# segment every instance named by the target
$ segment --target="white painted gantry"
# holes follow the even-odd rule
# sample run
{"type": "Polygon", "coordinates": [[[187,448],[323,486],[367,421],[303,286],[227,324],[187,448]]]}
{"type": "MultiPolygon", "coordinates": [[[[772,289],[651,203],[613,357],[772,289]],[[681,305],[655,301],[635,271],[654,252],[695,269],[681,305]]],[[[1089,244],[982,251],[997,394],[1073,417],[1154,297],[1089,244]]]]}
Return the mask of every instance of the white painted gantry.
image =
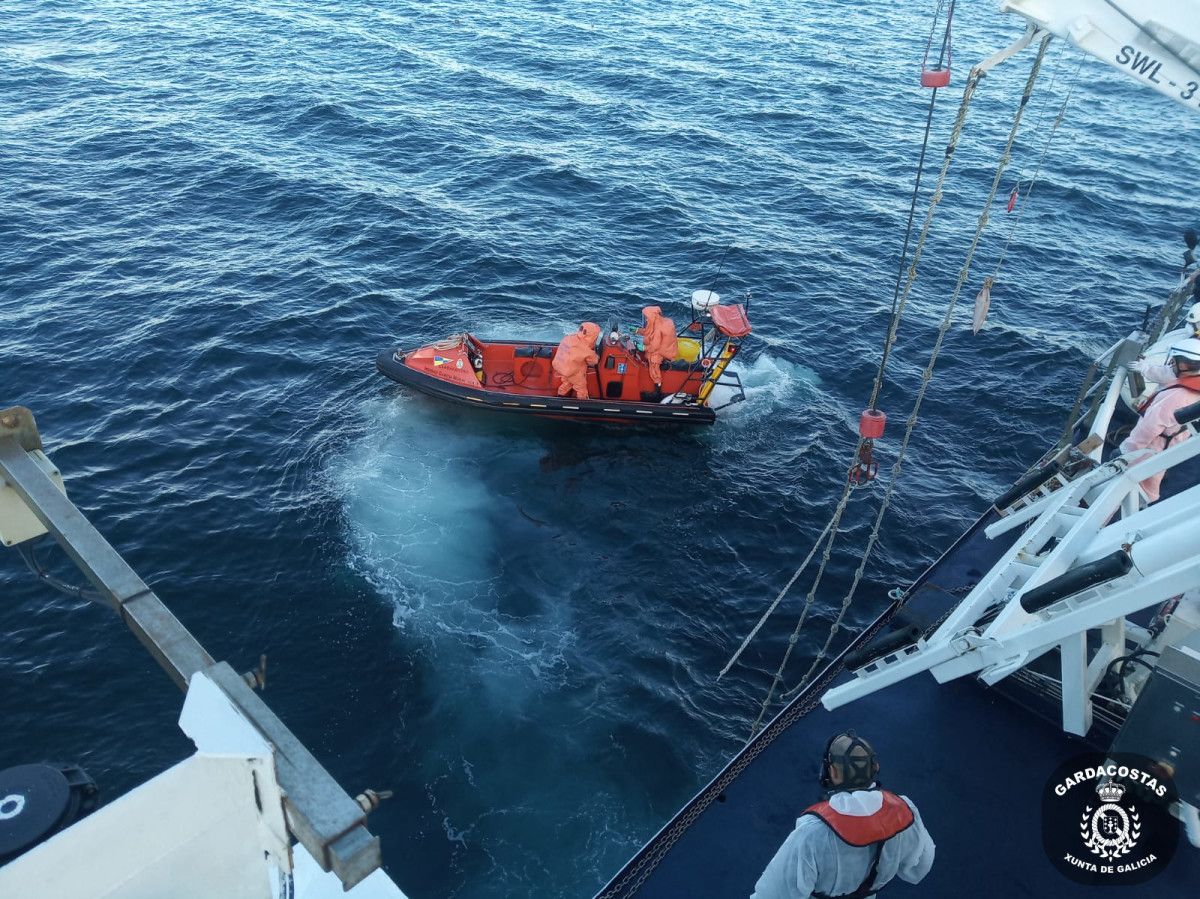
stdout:
{"type": "Polygon", "coordinates": [[[300,843],[293,844],[286,822],[284,792],[278,779],[275,748],[241,711],[218,682],[205,673],[193,673],[179,721],[180,728],[195,742],[197,752],[0,868],[0,896],[27,899],[276,899],[289,896],[295,899],[405,899],[398,887],[378,868],[349,891],[334,873],[325,873],[300,843]]]}
{"type": "Polygon", "coordinates": [[[1018,14],[1039,28],[1060,37],[1140,83],[1195,111],[1200,110],[1200,3],[1195,0],[1001,0],[1001,10],[1018,14]]]}
{"type": "Polygon", "coordinates": [[[827,691],[822,701],[829,710],[928,670],[940,683],[974,673],[991,685],[1056,647],[1061,653],[1063,730],[1083,735],[1091,726],[1091,697],[1111,660],[1125,653],[1125,617],[1200,586],[1200,530],[1195,519],[1200,503],[1200,484],[1119,519],[1117,513],[1140,501],[1139,481],[1200,455],[1200,439],[1191,439],[1144,459],[1137,453],[1110,461],[990,526],[985,533],[992,538],[1028,523],[1027,530],[931,635],[919,642],[878,659],[856,672],[856,679],[827,691]],[[1020,602],[1031,591],[1075,569],[1124,551],[1133,563],[1127,573],[1084,589],[1031,613],[1020,602]],[[1103,643],[1089,663],[1086,644],[1090,631],[1099,631],[1103,643]],[[985,624],[978,623],[991,612],[995,616],[985,624]]]}

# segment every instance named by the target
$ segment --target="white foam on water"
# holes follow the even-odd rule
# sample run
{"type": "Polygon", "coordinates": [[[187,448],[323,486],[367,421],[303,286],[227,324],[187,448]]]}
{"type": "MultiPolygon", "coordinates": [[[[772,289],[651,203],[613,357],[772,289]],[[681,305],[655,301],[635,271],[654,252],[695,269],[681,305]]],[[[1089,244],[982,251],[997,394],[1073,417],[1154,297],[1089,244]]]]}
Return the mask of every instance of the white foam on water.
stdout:
{"type": "Polygon", "coordinates": [[[347,451],[332,459],[327,477],[343,505],[351,566],[394,606],[393,623],[421,646],[439,670],[446,672],[448,689],[477,691],[493,706],[518,708],[542,685],[551,683],[575,640],[569,607],[554,604],[519,618],[499,610],[504,565],[497,528],[513,529],[512,500],[496,495],[484,479],[485,466],[497,465],[497,436],[473,416],[458,419],[454,411],[436,407],[423,398],[400,394],[370,400],[363,406],[368,429],[347,451]]]}
{"type": "MultiPolygon", "coordinates": [[[[746,397],[745,401],[721,410],[718,414],[722,419],[727,417],[731,420],[742,419],[767,413],[775,406],[782,403],[795,403],[802,392],[819,389],[820,379],[816,372],[808,367],[762,353],[748,364],[733,363],[729,369],[740,377],[746,397]]],[[[711,403],[715,406],[721,406],[732,398],[736,389],[729,386],[719,385],[713,389],[711,403]]]]}
{"type": "Polygon", "coordinates": [[[401,624],[415,612],[485,597],[494,574],[489,563],[491,530],[487,515],[490,497],[476,474],[477,460],[469,439],[447,439],[446,429],[410,398],[392,398],[373,402],[368,410],[370,425],[367,434],[342,457],[335,459],[330,473],[336,490],[343,499],[356,565],[372,584],[397,602],[397,624],[401,624]]]}

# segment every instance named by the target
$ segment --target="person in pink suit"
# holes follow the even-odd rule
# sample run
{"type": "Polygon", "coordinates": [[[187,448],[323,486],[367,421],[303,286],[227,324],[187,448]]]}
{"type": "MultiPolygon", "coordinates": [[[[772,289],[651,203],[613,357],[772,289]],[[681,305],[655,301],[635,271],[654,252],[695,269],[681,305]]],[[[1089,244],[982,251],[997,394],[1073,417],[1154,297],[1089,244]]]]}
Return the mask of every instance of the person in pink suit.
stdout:
{"type": "Polygon", "coordinates": [[[635,332],[643,336],[645,357],[648,363],[650,376],[655,385],[655,392],[661,394],[662,376],[660,365],[665,360],[674,360],[678,355],[677,332],[673,321],[663,316],[661,308],[657,306],[647,306],[642,309],[646,324],[635,332]]]}
{"type": "MultiPolygon", "coordinates": [[[[1147,379],[1162,385],[1140,409],[1141,417],[1131,433],[1120,445],[1121,453],[1130,453],[1139,450],[1148,450],[1154,454],[1188,439],[1190,435],[1186,428],[1175,421],[1174,414],[1177,410],[1200,401],[1200,339],[1191,336],[1168,350],[1168,365],[1150,365],[1139,360],[1131,365],[1134,370],[1142,372],[1147,379]]],[[[1140,485],[1151,503],[1158,500],[1163,472],[1141,481],[1140,485]]]]}
{"type": "Polygon", "coordinates": [[[594,350],[601,328],[593,322],[584,322],[577,331],[564,337],[556,349],[552,362],[552,369],[562,379],[557,391],[559,397],[571,394],[580,399],[588,399],[586,377],[588,365],[597,365],[599,360],[594,350]]]}

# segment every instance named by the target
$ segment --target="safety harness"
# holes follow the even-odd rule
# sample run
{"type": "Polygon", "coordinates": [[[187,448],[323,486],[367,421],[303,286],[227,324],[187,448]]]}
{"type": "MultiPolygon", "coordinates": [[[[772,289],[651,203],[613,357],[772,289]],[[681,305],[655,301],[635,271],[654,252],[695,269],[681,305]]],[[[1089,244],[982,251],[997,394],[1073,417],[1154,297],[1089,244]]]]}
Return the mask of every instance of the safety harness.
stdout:
{"type": "Polygon", "coordinates": [[[819,802],[807,808],[803,814],[815,816],[822,821],[846,844],[859,848],[868,847],[872,848],[872,861],[865,878],[853,892],[834,896],[818,892],[811,893],[814,899],[866,899],[876,893],[874,883],[884,843],[912,825],[914,821],[912,810],[902,798],[890,791],[880,790],[883,802],[879,811],[867,816],[846,815],[834,809],[829,800],[819,802]]]}

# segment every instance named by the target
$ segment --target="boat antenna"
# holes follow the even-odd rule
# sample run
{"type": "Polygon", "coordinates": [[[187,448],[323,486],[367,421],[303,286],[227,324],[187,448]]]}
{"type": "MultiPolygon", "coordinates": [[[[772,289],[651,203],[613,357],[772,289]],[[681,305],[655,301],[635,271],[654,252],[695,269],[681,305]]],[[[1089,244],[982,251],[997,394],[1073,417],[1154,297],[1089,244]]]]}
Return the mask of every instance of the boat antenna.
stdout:
{"type": "Polygon", "coordinates": [[[727,257],[730,250],[734,247],[734,243],[731,242],[726,248],[723,254],[713,281],[712,286],[709,290],[710,294],[715,292],[727,257]]]}
{"type": "MultiPolygon", "coordinates": [[[[716,288],[723,270],[726,259],[730,250],[734,247],[735,243],[731,242],[725,249],[720,261],[718,268],[708,292],[710,296],[716,292],[716,288]]],[[[698,321],[696,310],[692,305],[691,310],[692,322],[695,323],[698,321]]]]}

